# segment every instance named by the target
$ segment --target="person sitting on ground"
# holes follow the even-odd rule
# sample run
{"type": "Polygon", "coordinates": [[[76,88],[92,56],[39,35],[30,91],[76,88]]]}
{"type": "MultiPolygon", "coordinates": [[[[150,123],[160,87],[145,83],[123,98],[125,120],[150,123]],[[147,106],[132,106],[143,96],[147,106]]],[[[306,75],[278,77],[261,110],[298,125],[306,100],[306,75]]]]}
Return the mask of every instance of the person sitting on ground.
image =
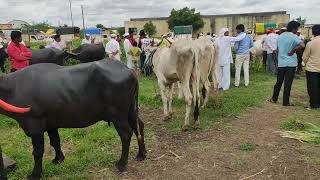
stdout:
{"type": "Polygon", "coordinates": [[[269,99],[270,102],[277,103],[278,99],[283,82],[284,83],[283,106],[293,106],[290,102],[290,96],[292,84],[294,79],[296,70],[298,63],[296,52],[304,48],[305,45],[296,34],[301,24],[295,21],[290,21],[287,26],[287,32],[282,33],[278,38],[278,44],[277,42],[278,50],[278,66],[277,81],[274,87],[273,95],[271,99],[269,99]]]}
{"type": "Polygon", "coordinates": [[[21,44],[22,40],[22,35],[20,31],[12,31],[11,34],[11,40],[12,42],[8,45],[7,52],[10,59],[11,67],[11,72],[15,72],[16,71],[24,68],[28,66],[29,66],[29,61],[32,55],[31,51],[28,49],[27,48],[25,45],[21,44]]]}
{"type": "Polygon", "coordinates": [[[115,34],[111,34],[111,39],[106,45],[105,50],[110,59],[115,60],[116,60],[120,61],[121,59],[120,60],[120,55],[121,51],[120,50],[120,46],[118,42],[117,40],[116,42],[117,35],[115,34]]]}
{"type": "Polygon", "coordinates": [[[61,50],[63,50],[63,49],[60,44],[61,40],[61,38],[59,34],[58,34],[54,36],[54,40],[53,43],[45,47],[48,48],[53,48],[61,50]]]}
{"type": "Polygon", "coordinates": [[[307,45],[303,55],[303,60],[306,66],[306,70],[307,86],[308,92],[310,99],[310,108],[313,109],[319,109],[320,107],[320,49],[320,25],[314,25],[312,29],[312,32],[314,36],[314,39],[310,42],[307,45]]]}

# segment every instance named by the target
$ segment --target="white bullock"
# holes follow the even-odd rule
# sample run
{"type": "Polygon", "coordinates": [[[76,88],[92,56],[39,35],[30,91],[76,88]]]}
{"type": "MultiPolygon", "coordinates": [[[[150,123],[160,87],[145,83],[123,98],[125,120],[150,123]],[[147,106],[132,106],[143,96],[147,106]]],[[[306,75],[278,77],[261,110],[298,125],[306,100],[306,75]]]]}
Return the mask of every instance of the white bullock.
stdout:
{"type": "Polygon", "coordinates": [[[199,57],[198,49],[193,47],[194,41],[190,40],[180,40],[173,43],[170,48],[159,48],[153,56],[153,70],[156,74],[161,91],[162,100],[163,102],[165,119],[170,119],[173,113],[172,106],[173,88],[173,84],[179,82],[182,92],[184,99],[185,97],[186,107],[185,121],[183,126],[183,130],[187,130],[190,126],[190,117],[192,105],[194,105],[194,110],[195,128],[198,128],[200,124],[199,115],[200,96],[199,89],[200,76],[199,65],[199,57]]]}

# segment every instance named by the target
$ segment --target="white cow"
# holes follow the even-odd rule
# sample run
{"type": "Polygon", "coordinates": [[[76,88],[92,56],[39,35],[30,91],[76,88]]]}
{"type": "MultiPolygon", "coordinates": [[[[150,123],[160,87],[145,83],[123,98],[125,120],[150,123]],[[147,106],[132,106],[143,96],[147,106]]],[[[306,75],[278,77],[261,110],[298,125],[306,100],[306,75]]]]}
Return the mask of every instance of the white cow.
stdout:
{"type": "Polygon", "coordinates": [[[218,87],[217,73],[216,73],[218,62],[216,57],[215,48],[212,42],[208,39],[197,39],[199,40],[195,40],[195,47],[197,47],[199,55],[200,78],[200,81],[203,85],[203,93],[204,101],[202,107],[205,107],[209,99],[210,90],[211,84],[209,80],[209,76],[211,75],[213,83],[215,89],[219,88],[218,87]]]}
{"type": "Polygon", "coordinates": [[[200,96],[199,89],[200,78],[199,61],[199,56],[198,49],[193,46],[194,41],[190,40],[180,40],[173,43],[170,48],[159,48],[155,53],[153,57],[153,70],[157,76],[159,85],[161,90],[161,94],[163,102],[165,119],[170,119],[173,113],[172,106],[173,84],[179,81],[183,95],[185,99],[186,104],[186,108],[185,121],[183,126],[183,130],[187,130],[190,125],[190,115],[192,106],[193,104],[195,108],[194,112],[195,124],[195,128],[198,128],[200,124],[199,115],[200,96]]]}

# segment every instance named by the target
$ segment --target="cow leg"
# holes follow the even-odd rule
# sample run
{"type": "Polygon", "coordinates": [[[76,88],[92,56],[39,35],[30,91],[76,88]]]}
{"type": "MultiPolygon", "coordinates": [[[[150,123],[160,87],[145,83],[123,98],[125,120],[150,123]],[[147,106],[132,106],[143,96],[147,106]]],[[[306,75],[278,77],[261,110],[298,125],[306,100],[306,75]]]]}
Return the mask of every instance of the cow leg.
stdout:
{"type": "Polygon", "coordinates": [[[59,134],[57,129],[52,130],[48,131],[47,130],[49,137],[50,141],[50,145],[54,148],[56,155],[54,159],[52,161],[53,164],[58,164],[63,162],[65,158],[63,153],[61,149],[61,146],[59,134]]]}
{"type": "Polygon", "coordinates": [[[128,162],[128,157],[130,144],[131,138],[133,133],[127,120],[124,122],[114,122],[114,124],[122,143],[122,152],[120,160],[116,163],[116,166],[119,171],[122,172],[126,170],[126,166],[128,162]]]}
{"type": "Polygon", "coordinates": [[[183,97],[183,90],[182,90],[180,82],[177,82],[178,92],[178,99],[182,99],[183,97]]]}
{"type": "Polygon", "coordinates": [[[136,158],[137,161],[143,161],[146,157],[146,151],[144,139],[144,124],[141,120],[141,119],[137,117],[138,118],[130,119],[129,120],[130,124],[137,138],[138,144],[139,149],[136,158]],[[139,123],[139,127],[138,125],[137,123],[139,123]]]}
{"type": "Polygon", "coordinates": [[[210,92],[210,82],[206,82],[204,85],[203,90],[202,88],[202,93],[204,100],[202,107],[203,108],[205,108],[209,100],[210,92]]]}
{"type": "Polygon", "coordinates": [[[168,105],[169,113],[169,117],[172,118],[173,114],[172,104],[173,96],[173,92],[174,90],[173,85],[172,83],[169,87],[168,96],[168,105]]]}
{"type": "Polygon", "coordinates": [[[42,134],[36,135],[31,136],[32,140],[33,147],[34,165],[34,167],[31,175],[28,176],[28,179],[40,179],[40,178],[42,174],[42,162],[44,150],[44,137],[43,132],[42,134]]]}
{"type": "Polygon", "coordinates": [[[164,113],[164,121],[169,120],[170,118],[168,111],[168,104],[167,87],[161,82],[159,82],[160,89],[161,93],[162,101],[163,101],[164,113]]]}
{"type": "Polygon", "coordinates": [[[184,124],[182,128],[183,131],[187,131],[190,126],[190,118],[191,110],[193,99],[193,97],[190,90],[189,83],[188,82],[180,84],[182,85],[183,92],[185,96],[186,107],[186,111],[184,124]]]}
{"type": "Polygon", "coordinates": [[[195,125],[195,129],[201,128],[200,127],[200,122],[199,117],[200,113],[199,106],[199,101],[196,101],[194,112],[195,125]]]}

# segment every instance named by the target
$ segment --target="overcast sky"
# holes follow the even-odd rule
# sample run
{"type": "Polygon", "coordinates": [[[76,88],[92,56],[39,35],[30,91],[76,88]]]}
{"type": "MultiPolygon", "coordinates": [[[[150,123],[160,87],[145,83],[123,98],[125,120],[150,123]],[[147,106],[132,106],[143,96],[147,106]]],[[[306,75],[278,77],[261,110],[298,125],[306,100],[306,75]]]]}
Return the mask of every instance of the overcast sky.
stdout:
{"type": "MultiPolygon", "coordinates": [[[[178,9],[186,6],[195,8],[204,15],[226,14],[271,11],[280,11],[284,10],[291,14],[291,18],[301,16],[307,19],[307,23],[320,23],[320,18],[319,14],[320,6],[320,0],[217,0],[132,0],[72,0],[72,8],[75,25],[82,27],[81,10],[81,5],[84,5],[85,22],[87,27],[93,26],[100,23],[108,27],[113,26],[123,26],[124,21],[131,18],[144,17],[150,17],[169,16],[171,9],[174,8],[178,9]]],[[[68,0],[0,0],[0,23],[5,23],[13,19],[25,20],[30,23],[48,21],[51,25],[66,24],[71,25],[69,5],[68,0]]]]}

